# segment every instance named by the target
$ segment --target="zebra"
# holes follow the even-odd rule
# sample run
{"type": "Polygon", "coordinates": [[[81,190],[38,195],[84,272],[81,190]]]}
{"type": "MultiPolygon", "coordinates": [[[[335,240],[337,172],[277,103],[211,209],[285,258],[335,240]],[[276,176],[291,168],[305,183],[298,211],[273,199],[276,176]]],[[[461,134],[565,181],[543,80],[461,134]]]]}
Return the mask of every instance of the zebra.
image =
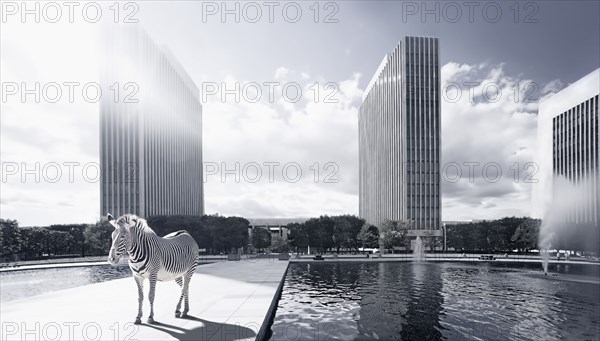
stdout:
{"type": "Polygon", "coordinates": [[[147,323],[154,324],[154,315],[153,306],[157,281],[170,281],[175,280],[181,288],[181,295],[175,311],[175,317],[187,318],[189,309],[189,284],[197,266],[198,246],[193,237],[186,231],[182,230],[160,237],[148,226],[146,220],[131,214],[126,214],[116,219],[109,213],[107,217],[108,221],[115,229],[112,233],[112,244],[107,261],[113,265],[117,264],[122,256],[127,253],[129,257],[129,265],[138,288],[138,314],[134,323],[141,325],[144,280],[149,278],[150,286],[149,294],[150,312],[147,323]],[[184,306],[182,313],[180,309],[183,300],[184,306]]]}

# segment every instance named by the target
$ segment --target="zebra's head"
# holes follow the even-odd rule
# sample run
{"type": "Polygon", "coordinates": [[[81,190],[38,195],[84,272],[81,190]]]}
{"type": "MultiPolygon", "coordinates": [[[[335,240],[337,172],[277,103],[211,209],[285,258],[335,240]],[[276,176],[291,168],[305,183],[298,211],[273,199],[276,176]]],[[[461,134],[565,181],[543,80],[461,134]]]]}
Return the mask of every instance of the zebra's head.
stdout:
{"type": "Polygon", "coordinates": [[[109,263],[113,265],[117,264],[122,256],[127,253],[127,251],[131,242],[131,237],[130,228],[136,225],[137,221],[137,216],[127,214],[115,219],[110,213],[106,216],[108,221],[115,229],[112,233],[112,243],[108,258],[109,263]]]}

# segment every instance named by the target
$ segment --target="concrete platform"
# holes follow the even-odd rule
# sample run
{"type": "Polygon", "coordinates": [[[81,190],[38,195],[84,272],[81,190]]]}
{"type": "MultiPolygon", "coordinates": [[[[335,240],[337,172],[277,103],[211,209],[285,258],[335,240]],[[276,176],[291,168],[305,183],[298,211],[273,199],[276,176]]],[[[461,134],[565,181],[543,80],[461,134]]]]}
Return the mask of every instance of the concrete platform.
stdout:
{"type": "MultiPolygon", "coordinates": [[[[186,319],[174,318],[174,311],[181,291],[175,282],[158,282],[154,307],[156,324],[133,325],[137,312],[137,288],[133,278],[119,279],[35,296],[2,304],[0,308],[0,340],[193,340],[255,340],[259,334],[276,297],[288,265],[287,261],[267,260],[244,260],[236,262],[221,262],[199,266],[190,284],[190,317],[186,319]]],[[[147,300],[148,282],[146,280],[143,323],[149,314],[149,304],[147,300]]]]}

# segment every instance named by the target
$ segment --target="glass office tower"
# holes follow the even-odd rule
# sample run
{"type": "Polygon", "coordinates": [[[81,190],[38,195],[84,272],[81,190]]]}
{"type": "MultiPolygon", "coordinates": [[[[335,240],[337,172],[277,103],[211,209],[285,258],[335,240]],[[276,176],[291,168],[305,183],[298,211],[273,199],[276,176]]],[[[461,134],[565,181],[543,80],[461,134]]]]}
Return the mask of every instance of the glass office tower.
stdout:
{"type": "Polygon", "coordinates": [[[600,69],[597,69],[559,92],[540,102],[538,116],[538,146],[536,163],[539,167],[533,194],[533,215],[538,218],[559,219],[564,223],[587,224],[597,227],[600,223],[600,183],[598,123],[598,114],[600,87],[600,69]],[[561,198],[572,196],[567,202],[561,202],[561,198]],[[560,217],[555,213],[562,210],[560,217]]]}
{"type": "Polygon", "coordinates": [[[109,29],[105,34],[103,44],[103,64],[100,77],[104,93],[100,102],[100,174],[101,216],[109,212],[115,216],[127,213],[133,213],[143,217],[154,215],[202,215],[204,211],[202,165],[202,108],[199,98],[199,90],[183,68],[166,47],[157,46],[141,28],[127,26],[109,29]]]}
{"type": "Polygon", "coordinates": [[[408,232],[414,236],[427,234],[441,236],[440,163],[440,81],[439,42],[437,38],[415,37],[405,37],[390,54],[386,55],[366,90],[359,111],[359,215],[377,227],[385,220],[408,220],[413,222],[413,230],[408,232]]]}

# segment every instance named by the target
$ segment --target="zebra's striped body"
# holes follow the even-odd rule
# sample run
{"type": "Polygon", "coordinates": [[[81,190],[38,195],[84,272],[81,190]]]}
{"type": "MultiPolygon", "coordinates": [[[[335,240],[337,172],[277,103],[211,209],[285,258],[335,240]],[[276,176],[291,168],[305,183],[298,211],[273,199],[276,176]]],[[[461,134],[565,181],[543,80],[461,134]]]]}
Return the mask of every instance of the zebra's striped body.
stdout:
{"type": "Polygon", "coordinates": [[[118,263],[119,257],[126,253],[129,255],[129,264],[138,288],[138,296],[139,308],[135,323],[141,323],[143,295],[143,284],[145,279],[149,279],[150,285],[149,297],[151,308],[148,322],[153,324],[153,305],[156,285],[156,281],[170,281],[175,280],[183,289],[176,310],[176,317],[185,317],[189,309],[189,300],[188,295],[189,283],[197,265],[198,246],[195,240],[185,231],[178,231],[160,238],[148,225],[145,220],[129,214],[122,216],[115,220],[109,213],[108,220],[116,228],[112,235],[113,241],[109,256],[109,262],[114,265],[118,263]],[[185,300],[183,314],[179,311],[183,299],[185,300]]]}

